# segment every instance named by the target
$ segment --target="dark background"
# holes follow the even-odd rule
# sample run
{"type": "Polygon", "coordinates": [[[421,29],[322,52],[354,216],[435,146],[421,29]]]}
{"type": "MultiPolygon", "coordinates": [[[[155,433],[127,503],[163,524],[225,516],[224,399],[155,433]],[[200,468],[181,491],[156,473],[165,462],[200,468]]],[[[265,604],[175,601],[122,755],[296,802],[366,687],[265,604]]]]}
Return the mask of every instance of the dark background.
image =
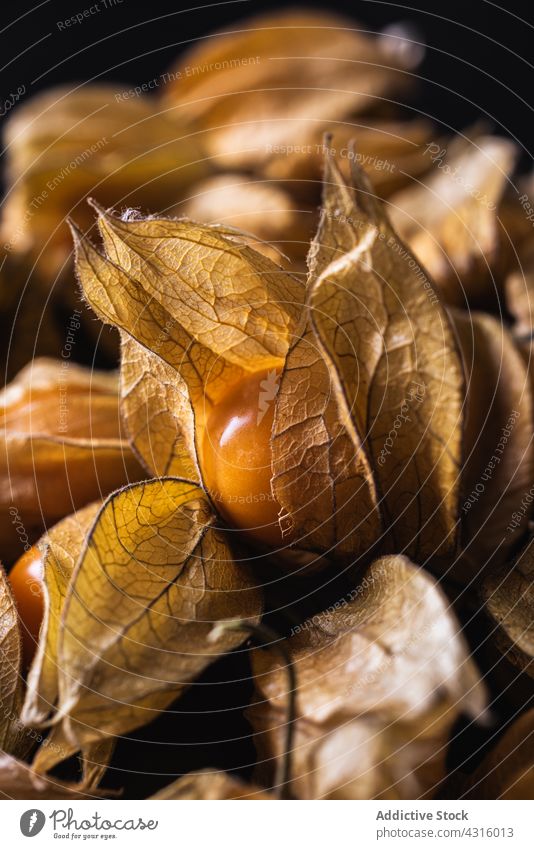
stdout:
{"type": "MultiPolygon", "coordinates": [[[[141,84],[166,70],[188,43],[219,27],[228,26],[253,13],[283,6],[252,0],[231,0],[213,5],[191,0],[189,10],[170,0],[100,0],[100,11],[66,30],[59,30],[56,23],[91,6],[96,0],[22,0],[2,0],[2,37],[0,91],[2,100],[23,83],[27,89],[25,99],[45,87],[75,80],[114,80],[130,85],[141,84]]],[[[373,31],[395,21],[411,21],[428,44],[425,59],[419,70],[421,81],[415,105],[455,131],[484,116],[496,130],[515,137],[525,150],[523,165],[528,167],[534,147],[534,123],[531,103],[534,86],[534,3],[530,0],[504,0],[506,8],[488,0],[437,1],[417,0],[404,4],[377,0],[356,0],[351,3],[329,2],[286,5],[336,8],[373,31]]]]}
{"type": "MultiPolygon", "coordinates": [[[[530,168],[534,145],[534,123],[531,102],[534,85],[534,0],[506,0],[506,10],[487,0],[466,0],[446,3],[418,0],[406,5],[370,0],[357,0],[350,4],[329,2],[299,4],[341,10],[374,32],[393,22],[411,22],[427,45],[425,59],[419,70],[420,83],[411,103],[419,112],[428,114],[448,131],[457,131],[482,118],[497,132],[514,137],[523,149],[522,168],[530,168]]],[[[127,87],[139,85],[163,73],[190,42],[248,16],[278,6],[252,0],[235,0],[184,11],[168,0],[99,0],[101,11],[64,31],[56,23],[88,8],[97,0],[49,0],[29,2],[3,0],[0,15],[1,48],[0,55],[0,104],[21,85],[27,87],[24,102],[33,94],[49,86],[76,81],[117,81],[127,87]]],[[[237,652],[211,667],[175,707],[150,725],[120,741],[107,783],[124,789],[126,797],[147,796],[179,774],[203,766],[217,766],[249,774],[256,753],[241,711],[250,699],[249,670],[245,652],[237,652]]],[[[484,734],[459,728],[451,760],[462,763],[466,738],[475,754],[484,734]]],[[[506,720],[508,706],[496,704],[496,713],[506,720]]],[[[473,642],[483,644],[477,621],[473,642]]],[[[480,658],[482,668],[489,663],[480,658]]]]}

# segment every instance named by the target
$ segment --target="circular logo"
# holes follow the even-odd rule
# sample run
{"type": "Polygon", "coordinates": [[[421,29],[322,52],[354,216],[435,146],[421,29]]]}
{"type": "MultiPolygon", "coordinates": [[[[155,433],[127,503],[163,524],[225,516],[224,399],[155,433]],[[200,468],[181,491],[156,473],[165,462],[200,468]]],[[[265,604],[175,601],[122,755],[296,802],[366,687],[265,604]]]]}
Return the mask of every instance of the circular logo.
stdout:
{"type": "Polygon", "coordinates": [[[35,809],[29,809],[23,813],[20,819],[20,829],[23,835],[27,837],[32,837],[40,833],[44,826],[46,821],[45,815],[41,810],[35,809]]]}

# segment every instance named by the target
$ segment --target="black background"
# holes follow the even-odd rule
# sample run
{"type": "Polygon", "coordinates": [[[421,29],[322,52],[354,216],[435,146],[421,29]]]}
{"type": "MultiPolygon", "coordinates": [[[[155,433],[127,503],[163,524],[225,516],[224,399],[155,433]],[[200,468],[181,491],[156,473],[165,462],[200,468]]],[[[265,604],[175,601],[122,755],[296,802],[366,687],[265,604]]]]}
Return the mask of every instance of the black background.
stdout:
{"type": "MultiPolygon", "coordinates": [[[[458,131],[477,120],[485,119],[494,131],[514,137],[523,150],[522,168],[529,169],[534,148],[534,123],[531,103],[534,79],[534,1],[508,2],[506,10],[487,0],[464,0],[460,2],[417,2],[404,5],[373,0],[358,0],[352,3],[305,4],[339,9],[373,32],[392,22],[411,21],[427,44],[425,59],[419,70],[419,87],[410,102],[415,111],[428,114],[448,131],[458,131]]],[[[117,81],[125,87],[140,85],[167,70],[187,44],[222,26],[227,27],[251,14],[275,7],[258,1],[221,3],[184,11],[175,3],[162,0],[143,2],[107,0],[108,7],[64,31],[56,24],[92,5],[91,0],[28,2],[2,2],[1,102],[21,85],[26,86],[25,102],[35,92],[56,84],[95,80],[117,81]]],[[[179,774],[196,767],[212,766],[249,771],[256,754],[242,717],[242,707],[250,700],[249,672],[245,652],[238,652],[214,665],[175,707],[177,714],[168,713],[119,744],[114,763],[115,771],[106,783],[125,788],[125,796],[146,796],[179,774]]],[[[453,755],[460,763],[463,734],[458,735],[453,755]]],[[[470,731],[470,748],[476,750],[477,746],[470,731]]],[[[478,631],[472,642],[481,640],[478,631]]]]}

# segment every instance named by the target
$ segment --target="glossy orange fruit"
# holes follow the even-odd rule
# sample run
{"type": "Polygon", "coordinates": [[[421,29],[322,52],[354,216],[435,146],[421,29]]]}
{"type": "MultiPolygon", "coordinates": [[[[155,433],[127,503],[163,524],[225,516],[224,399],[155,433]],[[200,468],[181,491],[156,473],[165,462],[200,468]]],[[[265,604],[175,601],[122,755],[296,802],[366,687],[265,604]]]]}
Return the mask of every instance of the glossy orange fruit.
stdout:
{"type": "Polygon", "coordinates": [[[33,546],[22,555],[12,568],[9,574],[9,578],[21,622],[21,630],[24,664],[28,667],[35,653],[44,612],[43,587],[43,580],[44,566],[41,553],[37,547],[33,546]]]}
{"type": "Polygon", "coordinates": [[[278,382],[277,371],[263,371],[252,374],[230,388],[224,400],[215,406],[209,415],[201,447],[201,463],[204,480],[213,501],[222,517],[231,525],[244,531],[254,540],[271,547],[286,545],[288,539],[283,539],[278,520],[280,508],[271,491],[271,446],[270,441],[278,382]]]}

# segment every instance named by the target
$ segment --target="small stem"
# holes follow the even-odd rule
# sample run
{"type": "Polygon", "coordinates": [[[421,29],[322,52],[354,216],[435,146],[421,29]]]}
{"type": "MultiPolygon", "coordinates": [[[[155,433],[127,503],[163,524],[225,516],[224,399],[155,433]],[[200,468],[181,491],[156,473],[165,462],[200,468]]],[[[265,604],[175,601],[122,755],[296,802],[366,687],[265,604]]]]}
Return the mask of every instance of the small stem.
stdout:
{"type": "Polygon", "coordinates": [[[251,623],[245,620],[237,620],[218,623],[213,629],[209,637],[215,640],[222,631],[242,631],[255,638],[264,648],[267,643],[280,655],[284,662],[287,675],[288,689],[287,717],[282,755],[276,766],[274,786],[274,790],[278,799],[290,799],[291,762],[296,711],[296,675],[295,668],[285,641],[280,636],[277,632],[265,625],[251,623]]]}

